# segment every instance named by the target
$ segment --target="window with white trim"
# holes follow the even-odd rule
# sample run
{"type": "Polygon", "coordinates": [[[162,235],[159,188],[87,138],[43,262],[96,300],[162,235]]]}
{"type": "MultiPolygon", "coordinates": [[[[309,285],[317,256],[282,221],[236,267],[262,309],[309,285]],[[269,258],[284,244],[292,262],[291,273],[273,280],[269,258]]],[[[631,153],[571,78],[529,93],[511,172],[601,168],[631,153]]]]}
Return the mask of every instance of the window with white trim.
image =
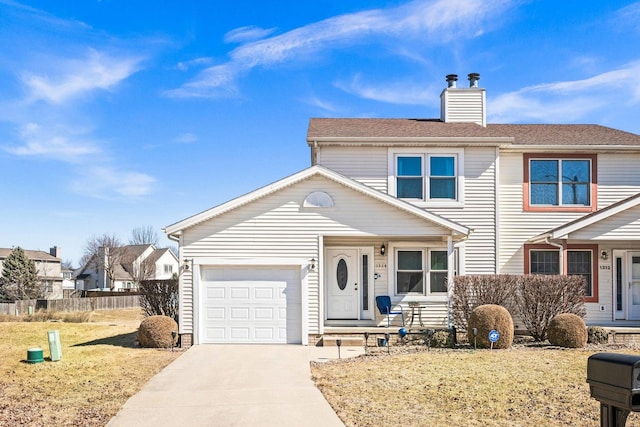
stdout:
{"type": "Polygon", "coordinates": [[[447,293],[448,262],[448,255],[447,250],[440,249],[404,248],[400,248],[395,251],[396,280],[395,283],[395,295],[413,294],[424,295],[443,295],[447,293]]]}
{"type": "Polygon", "coordinates": [[[462,201],[461,192],[462,191],[460,178],[462,174],[462,150],[442,150],[419,153],[397,149],[390,152],[390,169],[392,170],[389,193],[399,198],[434,203],[443,203],[448,204],[462,201]]]}

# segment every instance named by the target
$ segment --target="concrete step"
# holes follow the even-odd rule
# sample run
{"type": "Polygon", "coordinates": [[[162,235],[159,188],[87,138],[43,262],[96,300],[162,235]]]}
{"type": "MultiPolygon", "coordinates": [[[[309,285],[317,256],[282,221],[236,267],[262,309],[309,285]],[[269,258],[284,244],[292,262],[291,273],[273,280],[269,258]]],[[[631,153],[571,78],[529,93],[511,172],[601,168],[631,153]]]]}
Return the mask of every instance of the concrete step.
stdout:
{"type": "Polygon", "coordinates": [[[341,346],[364,346],[364,337],[345,336],[333,335],[335,336],[325,335],[322,339],[322,346],[337,346],[337,339],[342,339],[341,346]]]}

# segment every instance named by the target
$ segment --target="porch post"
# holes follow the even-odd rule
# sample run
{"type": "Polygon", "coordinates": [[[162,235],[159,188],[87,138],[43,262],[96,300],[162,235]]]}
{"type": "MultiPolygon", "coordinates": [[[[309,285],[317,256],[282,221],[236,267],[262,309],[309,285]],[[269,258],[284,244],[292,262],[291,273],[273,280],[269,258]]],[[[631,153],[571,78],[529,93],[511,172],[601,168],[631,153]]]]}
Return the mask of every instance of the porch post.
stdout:
{"type": "Polygon", "coordinates": [[[451,235],[447,235],[447,252],[448,256],[447,263],[448,267],[447,276],[447,288],[448,320],[448,327],[450,330],[453,326],[453,303],[452,305],[453,291],[454,267],[455,260],[452,237],[451,235]]]}

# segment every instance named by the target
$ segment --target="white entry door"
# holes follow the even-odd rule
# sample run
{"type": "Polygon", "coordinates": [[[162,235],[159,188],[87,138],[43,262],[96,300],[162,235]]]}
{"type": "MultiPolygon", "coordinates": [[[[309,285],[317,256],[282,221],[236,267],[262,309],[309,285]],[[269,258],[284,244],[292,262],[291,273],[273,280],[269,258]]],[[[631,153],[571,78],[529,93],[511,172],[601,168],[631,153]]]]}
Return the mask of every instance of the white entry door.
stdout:
{"type": "Polygon", "coordinates": [[[629,271],[628,280],[628,298],[627,298],[629,307],[628,320],[640,320],[640,252],[630,252],[628,256],[629,271]]]}
{"type": "Polygon", "coordinates": [[[349,248],[332,248],[327,250],[325,275],[327,286],[327,315],[328,319],[358,319],[360,310],[359,307],[359,279],[360,275],[358,265],[358,250],[349,248]]]}

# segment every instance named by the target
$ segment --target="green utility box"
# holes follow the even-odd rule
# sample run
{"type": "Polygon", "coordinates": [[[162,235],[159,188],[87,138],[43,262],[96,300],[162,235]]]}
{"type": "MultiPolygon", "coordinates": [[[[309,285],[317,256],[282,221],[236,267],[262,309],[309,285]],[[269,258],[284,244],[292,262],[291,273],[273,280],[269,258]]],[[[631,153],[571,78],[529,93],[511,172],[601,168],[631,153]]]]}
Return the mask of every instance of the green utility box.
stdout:
{"type": "Polygon", "coordinates": [[[51,361],[58,361],[62,358],[61,344],[58,330],[54,330],[52,331],[48,331],[48,339],[51,358],[51,361]]]}

